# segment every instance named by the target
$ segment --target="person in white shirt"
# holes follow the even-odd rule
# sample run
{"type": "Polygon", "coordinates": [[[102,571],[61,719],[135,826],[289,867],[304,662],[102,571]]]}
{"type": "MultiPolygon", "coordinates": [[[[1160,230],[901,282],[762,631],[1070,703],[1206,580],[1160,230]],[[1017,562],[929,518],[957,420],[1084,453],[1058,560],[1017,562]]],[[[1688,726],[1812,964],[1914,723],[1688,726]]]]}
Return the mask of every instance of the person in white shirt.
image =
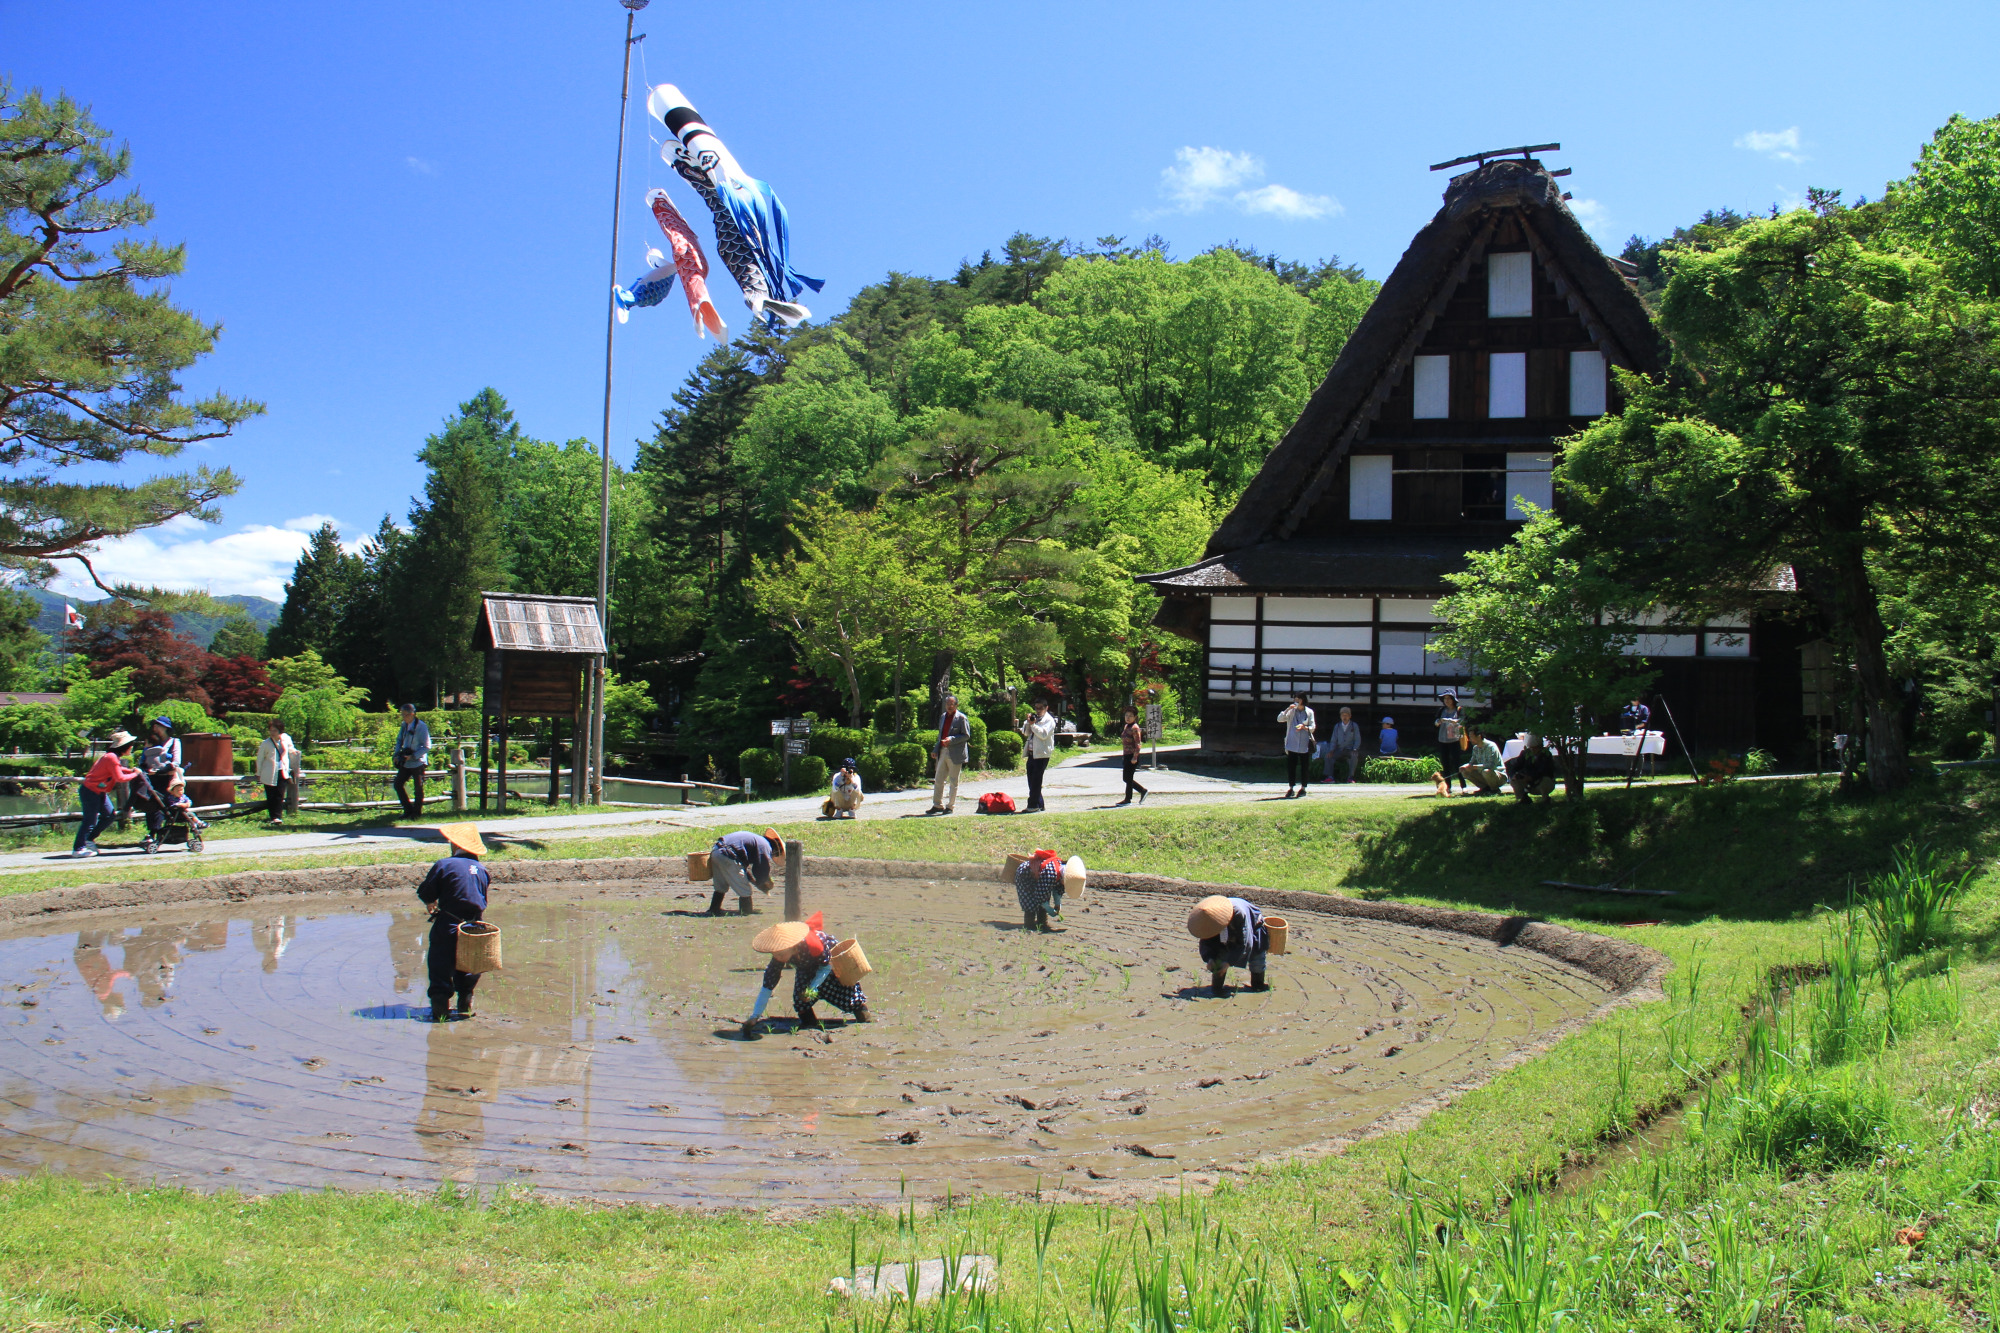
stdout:
{"type": "Polygon", "coordinates": [[[830,796],[822,805],[822,817],[837,818],[843,815],[852,819],[865,797],[854,757],[843,758],[841,766],[832,777],[830,796]]]}
{"type": "Polygon", "coordinates": [[[1036,699],[1033,706],[1033,715],[1023,723],[1022,728],[1025,744],[1028,794],[1027,811],[1044,810],[1043,779],[1055,746],[1057,719],[1050,713],[1046,699],[1036,699]]]}
{"type": "Polygon", "coordinates": [[[1287,770],[1287,799],[1294,795],[1294,785],[1300,797],[1306,794],[1309,781],[1310,763],[1315,747],[1315,717],[1303,694],[1294,695],[1294,702],[1279,714],[1277,720],[1285,729],[1284,742],[1287,770]]]}
{"type": "Polygon", "coordinates": [[[284,730],[281,722],[275,716],[267,723],[267,737],[259,746],[256,759],[258,777],[265,790],[269,822],[275,825],[282,824],[283,814],[302,772],[302,761],[297,746],[284,730]]]}
{"type": "Polygon", "coordinates": [[[394,786],[406,818],[420,817],[424,802],[424,782],[432,740],[428,725],[419,718],[414,704],[406,703],[401,706],[401,722],[393,748],[395,774],[394,786]],[[415,798],[411,798],[406,786],[413,781],[415,786],[415,798]]]}

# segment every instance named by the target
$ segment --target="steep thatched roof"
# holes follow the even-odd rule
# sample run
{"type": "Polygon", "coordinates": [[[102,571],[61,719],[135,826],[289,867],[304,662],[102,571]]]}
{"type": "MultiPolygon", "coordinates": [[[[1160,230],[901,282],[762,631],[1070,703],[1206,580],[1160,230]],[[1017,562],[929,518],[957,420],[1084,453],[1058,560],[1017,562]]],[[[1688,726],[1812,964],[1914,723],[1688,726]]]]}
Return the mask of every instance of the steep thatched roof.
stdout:
{"type": "Polygon", "coordinates": [[[1342,459],[1364,433],[1454,291],[1483,256],[1501,211],[1517,209],[1535,257],[1612,364],[1649,373],[1660,366],[1660,347],[1647,311],[1617,263],[1603,254],[1563,202],[1560,185],[1537,160],[1499,160],[1451,179],[1442,208],[1415,237],[1322,383],[1207,545],[1210,556],[1291,537],[1331,482],[1342,459]]]}

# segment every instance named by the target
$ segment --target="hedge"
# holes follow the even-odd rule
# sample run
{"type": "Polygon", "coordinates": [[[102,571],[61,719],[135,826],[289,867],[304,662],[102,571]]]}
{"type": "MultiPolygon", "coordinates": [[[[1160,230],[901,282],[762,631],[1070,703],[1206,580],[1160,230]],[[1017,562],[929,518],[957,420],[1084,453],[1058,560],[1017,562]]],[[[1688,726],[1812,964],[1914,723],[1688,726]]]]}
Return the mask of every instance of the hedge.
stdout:
{"type": "Polygon", "coordinates": [[[759,791],[776,791],[782,782],[782,755],[769,747],[755,746],[743,750],[738,757],[738,771],[740,776],[753,782],[759,791]]]}
{"type": "Polygon", "coordinates": [[[828,787],[829,767],[826,760],[817,755],[809,754],[802,756],[794,756],[791,765],[791,791],[799,793],[809,793],[828,787]]]}
{"type": "Polygon", "coordinates": [[[849,756],[857,758],[871,748],[872,734],[868,731],[831,724],[824,724],[815,727],[809,738],[808,754],[822,759],[831,767],[849,756]]]}
{"type": "Polygon", "coordinates": [[[1012,731],[997,731],[990,736],[987,743],[989,764],[992,768],[1006,770],[1016,768],[1024,748],[1024,740],[1019,734],[1012,731]]]}
{"type": "Polygon", "coordinates": [[[1374,783],[1429,783],[1441,770],[1439,760],[1433,756],[1412,757],[1392,756],[1368,756],[1363,759],[1359,781],[1374,783]]]}
{"type": "Polygon", "coordinates": [[[857,770],[865,792],[875,792],[888,789],[891,778],[891,766],[887,753],[882,751],[870,751],[857,756],[857,770]]]}
{"type": "Polygon", "coordinates": [[[891,780],[895,786],[904,788],[920,785],[924,775],[927,753],[923,746],[913,743],[902,743],[890,747],[887,751],[891,780]]]}

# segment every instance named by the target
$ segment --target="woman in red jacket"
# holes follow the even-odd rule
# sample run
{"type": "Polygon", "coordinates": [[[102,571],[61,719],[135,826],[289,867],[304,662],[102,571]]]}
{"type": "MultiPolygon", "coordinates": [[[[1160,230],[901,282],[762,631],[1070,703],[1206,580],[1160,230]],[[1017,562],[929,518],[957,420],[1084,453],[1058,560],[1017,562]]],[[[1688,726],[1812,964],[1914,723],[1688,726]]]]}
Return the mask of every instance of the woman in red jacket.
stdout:
{"type": "Polygon", "coordinates": [[[141,777],[139,770],[126,768],[122,760],[135,743],[135,738],[120,729],[109,738],[107,751],[94,763],[83,779],[81,797],[82,815],[71,856],[79,858],[93,856],[99,851],[94,839],[97,834],[112,821],[110,792],[118,785],[141,777]]]}

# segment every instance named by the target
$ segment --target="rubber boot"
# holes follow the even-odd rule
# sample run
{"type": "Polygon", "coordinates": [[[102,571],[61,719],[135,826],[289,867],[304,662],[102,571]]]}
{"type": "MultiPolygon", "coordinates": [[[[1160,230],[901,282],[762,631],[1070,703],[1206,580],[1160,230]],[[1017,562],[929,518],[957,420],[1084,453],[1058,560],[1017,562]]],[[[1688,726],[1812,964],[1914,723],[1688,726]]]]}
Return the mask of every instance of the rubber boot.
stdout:
{"type": "Polygon", "coordinates": [[[448,999],[432,994],[431,999],[429,1021],[433,1023],[442,1023],[448,1021],[449,1017],[448,999]]]}
{"type": "Polygon", "coordinates": [[[823,1026],[811,1006],[807,1005],[800,1008],[797,1013],[798,1021],[797,1025],[800,1030],[819,1030],[823,1026]]]}
{"type": "Polygon", "coordinates": [[[857,1006],[852,1013],[853,1021],[860,1023],[869,1023],[873,1021],[868,1007],[863,1004],[857,1006]]]}
{"type": "Polygon", "coordinates": [[[1226,970],[1211,970],[1211,994],[1218,997],[1228,996],[1231,992],[1226,982],[1226,970]]]}
{"type": "Polygon", "coordinates": [[[748,897],[739,898],[738,909],[738,915],[749,915],[755,913],[754,900],[748,897]]]}
{"type": "Polygon", "coordinates": [[[727,890],[719,889],[713,893],[706,915],[711,916],[719,916],[723,914],[723,904],[727,890]]]}
{"type": "Polygon", "coordinates": [[[1023,932],[1034,933],[1038,928],[1037,920],[1039,913],[1031,910],[1023,913],[1023,932]]]}
{"type": "Polygon", "coordinates": [[[1253,992],[1263,992],[1269,990],[1264,972],[1251,972],[1249,990],[1253,992]]]}
{"type": "Polygon", "coordinates": [[[455,1017],[462,1019],[469,1019],[475,1016],[475,1012],[472,1006],[472,992],[469,988],[458,992],[456,996],[455,1017]]]}

